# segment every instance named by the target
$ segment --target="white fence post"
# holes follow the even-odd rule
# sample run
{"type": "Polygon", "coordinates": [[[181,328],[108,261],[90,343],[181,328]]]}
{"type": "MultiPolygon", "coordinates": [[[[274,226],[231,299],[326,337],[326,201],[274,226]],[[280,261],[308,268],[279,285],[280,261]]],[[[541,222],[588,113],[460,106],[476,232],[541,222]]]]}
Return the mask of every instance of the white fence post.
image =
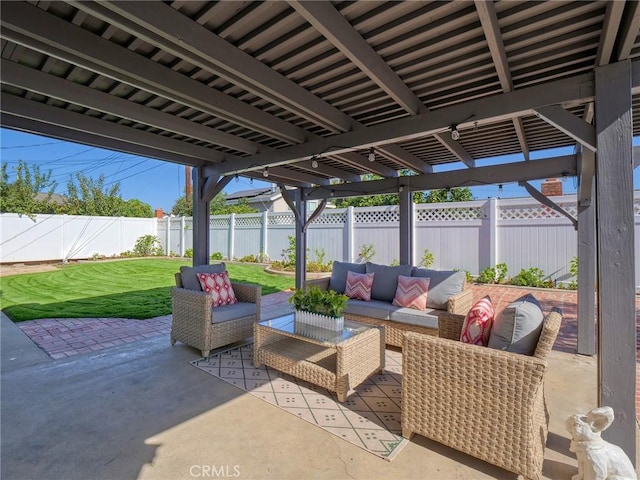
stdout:
{"type": "Polygon", "coordinates": [[[166,244],[167,246],[165,251],[165,255],[169,255],[171,251],[171,233],[170,235],[171,227],[171,221],[172,217],[170,215],[167,219],[166,228],[166,244]]]}
{"type": "Polygon", "coordinates": [[[346,258],[346,262],[354,262],[354,206],[349,206],[346,211],[345,234],[346,258]]]}
{"type": "Polygon", "coordinates": [[[228,260],[233,260],[235,255],[234,256],[235,248],[235,213],[231,213],[229,219],[229,234],[228,238],[229,242],[228,249],[229,252],[228,256],[228,260]]]}
{"type": "Polygon", "coordinates": [[[186,249],[185,248],[185,218],[183,215],[180,220],[180,226],[181,230],[180,239],[180,257],[184,257],[186,249]]]}
{"type": "Polygon", "coordinates": [[[498,218],[499,214],[498,209],[498,199],[494,198],[489,198],[488,211],[489,233],[489,240],[488,244],[489,250],[489,267],[494,267],[498,262],[498,218]]]}
{"type": "Polygon", "coordinates": [[[261,237],[261,252],[265,256],[267,256],[268,242],[268,212],[264,211],[262,214],[261,237]]]}

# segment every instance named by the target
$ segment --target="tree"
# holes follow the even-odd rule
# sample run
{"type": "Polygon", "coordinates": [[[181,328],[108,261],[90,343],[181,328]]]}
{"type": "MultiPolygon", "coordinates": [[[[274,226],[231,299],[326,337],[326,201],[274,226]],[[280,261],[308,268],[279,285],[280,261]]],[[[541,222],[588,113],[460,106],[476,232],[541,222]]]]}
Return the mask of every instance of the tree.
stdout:
{"type": "Polygon", "coordinates": [[[107,216],[122,216],[125,202],[121,197],[119,193],[120,186],[118,182],[110,186],[105,186],[105,178],[102,173],[97,180],[85,176],[81,173],[76,173],[75,180],[70,179],[67,184],[67,199],[64,205],[65,213],[72,215],[107,216]]]}
{"type": "Polygon", "coordinates": [[[140,200],[136,199],[125,200],[122,207],[122,211],[121,215],[125,217],[152,218],[154,215],[151,205],[145,203],[140,200]]]}
{"type": "MultiPolygon", "coordinates": [[[[255,213],[258,211],[249,205],[248,200],[245,198],[240,199],[238,203],[234,205],[226,205],[226,195],[221,192],[214,197],[210,203],[210,215],[227,215],[233,213],[241,214],[244,213],[255,213]]],[[[177,199],[172,208],[171,213],[177,216],[193,216],[193,208],[191,199],[183,195],[177,199]]]]}
{"type": "Polygon", "coordinates": [[[468,187],[459,187],[450,189],[432,190],[426,195],[425,203],[460,202],[465,201],[470,201],[474,199],[472,192],[468,187]]]}
{"type": "Polygon", "coordinates": [[[46,173],[41,173],[39,165],[31,165],[31,170],[25,161],[20,160],[16,169],[16,181],[10,182],[6,163],[2,164],[0,172],[0,212],[25,214],[31,217],[38,213],[56,213],[58,206],[51,201],[52,196],[57,185],[55,181],[51,180],[51,169],[46,173]],[[44,193],[44,198],[40,200],[36,197],[40,193],[44,193]]]}

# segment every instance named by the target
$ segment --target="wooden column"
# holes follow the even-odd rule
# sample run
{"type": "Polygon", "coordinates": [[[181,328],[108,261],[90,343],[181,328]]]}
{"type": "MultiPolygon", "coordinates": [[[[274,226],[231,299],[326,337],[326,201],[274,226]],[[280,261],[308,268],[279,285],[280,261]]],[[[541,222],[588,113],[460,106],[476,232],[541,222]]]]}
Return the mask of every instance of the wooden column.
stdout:
{"type": "Polygon", "coordinates": [[[296,225],[296,278],[295,283],[296,289],[302,289],[306,278],[306,248],[307,244],[306,227],[305,229],[307,203],[302,194],[302,190],[299,188],[295,190],[295,204],[299,217],[295,223],[296,225]]]}
{"type": "Polygon", "coordinates": [[[399,194],[399,256],[401,265],[413,265],[414,222],[413,211],[412,192],[405,188],[399,194]]]}
{"type": "Polygon", "coordinates": [[[635,464],[636,450],[635,386],[636,380],[636,338],[634,284],[634,243],[632,129],[631,62],[624,61],[597,68],[595,72],[595,120],[597,139],[596,180],[596,225],[598,268],[598,284],[599,404],[613,407],[616,421],[602,434],[607,440],[621,447],[635,464]]]}
{"type": "Polygon", "coordinates": [[[205,178],[203,174],[202,168],[194,168],[192,172],[194,189],[193,191],[193,266],[209,264],[209,243],[210,239],[209,218],[209,202],[203,199],[201,193],[203,190],[205,182],[205,178]]]}
{"type": "MultiPolygon", "coordinates": [[[[595,226],[596,214],[594,180],[592,169],[594,165],[594,152],[584,148],[579,155],[579,163],[588,163],[589,173],[583,174],[579,177],[579,182],[590,194],[585,198],[578,197],[577,215],[578,223],[577,247],[578,257],[578,323],[577,353],[585,355],[595,355],[596,351],[595,335],[596,327],[595,320],[596,266],[596,233],[595,226]],[[590,185],[582,185],[587,181],[590,185]]],[[[585,171],[582,167],[579,171],[585,171]]]]}

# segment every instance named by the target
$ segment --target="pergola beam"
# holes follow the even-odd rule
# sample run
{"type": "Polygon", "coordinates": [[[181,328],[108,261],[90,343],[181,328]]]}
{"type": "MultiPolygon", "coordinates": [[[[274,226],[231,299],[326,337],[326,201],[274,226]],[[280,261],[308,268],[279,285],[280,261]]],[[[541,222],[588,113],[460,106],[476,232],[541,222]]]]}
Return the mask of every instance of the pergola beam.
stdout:
{"type": "MultiPolygon", "coordinates": [[[[306,140],[305,131],[281,119],[216,90],[149,59],[51,15],[41,9],[23,2],[9,2],[3,4],[1,17],[2,37],[62,60],[134,86],[226,120],[291,143],[300,143],[306,140]]],[[[82,1],[75,6],[84,6],[82,1]]],[[[153,4],[154,9],[162,4],[153,4]]]]}
{"type": "Polygon", "coordinates": [[[439,133],[434,136],[439,142],[468,167],[471,168],[475,167],[475,161],[462,145],[456,141],[452,139],[447,135],[439,133]]]}
{"type": "MultiPolygon", "coordinates": [[[[219,166],[221,173],[234,173],[268,164],[285,164],[307,159],[315,154],[339,145],[332,151],[332,155],[353,150],[401,142],[439,133],[461,119],[473,116],[473,120],[459,125],[467,125],[490,123],[531,114],[541,105],[564,104],[584,104],[593,100],[593,73],[588,73],[574,77],[534,86],[450,106],[438,110],[438,116],[428,113],[409,118],[404,118],[330,137],[312,141],[302,145],[296,145],[279,149],[276,154],[268,153],[255,155],[224,166],[219,166]]],[[[638,68],[638,80],[640,83],[640,62],[638,68]]]]}
{"type": "Polygon", "coordinates": [[[411,176],[403,176],[396,179],[387,179],[362,182],[355,184],[338,184],[327,187],[316,187],[303,190],[305,196],[308,200],[332,197],[347,197],[364,195],[372,193],[397,193],[400,189],[412,191],[440,189],[468,186],[480,186],[489,184],[508,183],[554,177],[577,176],[577,165],[576,154],[557,157],[498,165],[411,176]]]}
{"type": "Polygon", "coordinates": [[[154,160],[162,160],[174,163],[196,167],[205,165],[204,161],[157,149],[112,138],[102,137],[83,131],[73,130],[67,127],[47,123],[2,112],[0,116],[0,124],[4,127],[38,135],[42,135],[67,141],[111,150],[115,150],[129,154],[147,157],[154,160]]]}
{"type": "Polygon", "coordinates": [[[542,107],[535,108],[536,115],[548,123],[572,138],[587,148],[595,152],[596,150],[596,136],[595,127],[557,105],[551,105],[542,107]]]}
{"type": "Polygon", "coordinates": [[[2,82],[74,104],[106,113],[158,128],[174,132],[186,136],[190,136],[204,141],[231,149],[253,154],[259,151],[260,145],[252,141],[192,122],[180,117],[134,103],[98,90],[89,88],[73,82],[3,59],[0,64],[2,72],[2,82]]]}
{"type": "Polygon", "coordinates": [[[626,1],[608,1],[603,26],[595,62],[596,66],[602,66],[610,63],[617,35],[625,6],[626,1]]]}
{"type": "Polygon", "coordinates": [[[422,103],[389,66],[360,34],[330,2],[304,1],[289,2],[293,8],[319,32],[326,38],[403,108],[412,115],[426,111],[426,107],[422,103]]]}
{"type": "Polygon", "coordinates": [[[174,154],[192,158],[194,163],[203,162],[222,161],[227,156],[221,152],[143,131],[134,129],[79,113],[24,99],[3,92],[0,96],[0,112],[5,113],[71,129],[118,141],[124,141],[142,146],[151,145],[158,149],[163,149],[174,154]]]}
{"type": "Polygon", "coordinates": [[[626,2],[626,9],[628,9],[628,15],[625,15],[625,20],[621,27],[615,47],[617,60],[618,61],[629,59],[634,44],[640,30],[640,2],[634,1],[626,2]]]}

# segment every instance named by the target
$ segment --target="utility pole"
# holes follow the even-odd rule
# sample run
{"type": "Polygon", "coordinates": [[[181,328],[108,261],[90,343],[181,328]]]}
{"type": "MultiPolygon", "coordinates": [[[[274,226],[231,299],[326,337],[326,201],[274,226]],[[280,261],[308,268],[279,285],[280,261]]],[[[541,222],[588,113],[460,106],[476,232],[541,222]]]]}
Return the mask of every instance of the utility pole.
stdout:
{"type": "Polygon", "coordinates": [[[191,186],[192,185],[191,180],[191,167],[187,165],[186,167],[185,165],[185,196],[188,204],[192,201],[191,186]]]}

